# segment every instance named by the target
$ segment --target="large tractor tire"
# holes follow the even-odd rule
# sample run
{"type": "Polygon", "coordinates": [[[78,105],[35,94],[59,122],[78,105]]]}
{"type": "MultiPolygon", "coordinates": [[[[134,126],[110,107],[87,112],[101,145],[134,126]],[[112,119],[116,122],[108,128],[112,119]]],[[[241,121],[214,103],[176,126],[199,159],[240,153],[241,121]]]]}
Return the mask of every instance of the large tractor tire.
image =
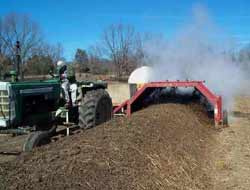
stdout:
{"type": "Polygon", "coordinates": [[[24,152],[28,152],[32,151],[33,148],[41,146],[49,143],[50,141],[50,137],[51,137],[49,132],[47,131],[35,131],[37,132],[30,133],[23,146],[23,150],[24,152]]]}
{"type": "Polygon", "coordinates": [[[96,90],[88,91],[82,99],[81,101],[81,105],[79,107],[79,127],[83,129],[89,129],[107,121],[111,119],[112,115],[112,101],[108,93],[103,89],[98,89],[96,90]]]}

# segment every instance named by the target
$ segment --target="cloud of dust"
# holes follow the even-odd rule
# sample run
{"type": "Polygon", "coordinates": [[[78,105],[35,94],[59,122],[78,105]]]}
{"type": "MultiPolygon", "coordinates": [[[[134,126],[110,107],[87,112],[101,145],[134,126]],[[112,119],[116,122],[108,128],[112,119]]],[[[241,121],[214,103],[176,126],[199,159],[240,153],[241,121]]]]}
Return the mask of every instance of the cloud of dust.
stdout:
{"type": "Polygon", "coordinates": [[[153,39],[147,42],[144,47],[145,55],[144,64],[152,67],[154,72],[153,79],[154,81],[165,80],[205,80],[208,87],[215,93],[222,96],[223,102],[225,108],[230,108],[233,103],[233,97],[242,90],[242,85],[245,81],[244,72],[232,59],[230,52],[234,47],[234,45],[231,40],[218,29],[209,17],[208,12],[203,6],[195,6],[193,9],[193,14],[191,22],[180,29],[172,39],[167,40],[162,38],[158,39],[153,39]]]}

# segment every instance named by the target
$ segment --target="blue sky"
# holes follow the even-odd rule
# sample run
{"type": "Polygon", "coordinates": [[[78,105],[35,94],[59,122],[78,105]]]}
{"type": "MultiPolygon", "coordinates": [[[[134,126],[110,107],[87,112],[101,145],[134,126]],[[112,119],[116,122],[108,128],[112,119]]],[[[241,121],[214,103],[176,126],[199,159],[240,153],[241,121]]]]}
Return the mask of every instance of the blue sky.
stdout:
{"type": "Polygon", "coordinates": [[[191,19],[192,7],[197,4],[201,4],[208,9],[209,13],[215,24],[225,31],[226,34],[236,38],[242,44],[250,42],[250,0],[205,0],[201,1],[193,0],[120,0],[0,0],[0,17],[12,12],[22,13],[30,15],[32,19],[39,23],[42,29],[45,39],[52,43],[61,42],[64,47],[64,55],[68,60],[72,59],[76,48],[86,48],[100,39],[103,30],[111,24],[118,23],[122,23],[134,25],[137,30],[143,32],[161,33],[168,37],[174,34],[178,28],[191,19]]]}

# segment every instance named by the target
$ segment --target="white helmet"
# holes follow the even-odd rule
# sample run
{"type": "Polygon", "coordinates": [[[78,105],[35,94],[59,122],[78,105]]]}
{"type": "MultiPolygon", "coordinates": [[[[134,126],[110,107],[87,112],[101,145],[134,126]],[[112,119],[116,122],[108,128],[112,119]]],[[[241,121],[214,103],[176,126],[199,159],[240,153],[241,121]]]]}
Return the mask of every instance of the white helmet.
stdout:
{"type": "Polygon", "coordinates": [[[60,67],[65,65],[65,62],[61,60],[60,60],[57,62],[57,66],[61,66],[60,67]]]}

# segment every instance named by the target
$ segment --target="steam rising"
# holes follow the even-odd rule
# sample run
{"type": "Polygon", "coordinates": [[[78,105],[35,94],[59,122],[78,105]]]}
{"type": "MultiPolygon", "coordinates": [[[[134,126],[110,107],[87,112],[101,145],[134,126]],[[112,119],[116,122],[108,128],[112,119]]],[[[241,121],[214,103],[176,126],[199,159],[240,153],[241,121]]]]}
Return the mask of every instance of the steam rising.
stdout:
{"type": "Polygon", "coordinates": [[[225,37],[219,29],[213,24],[206,11],[203,7],[198,6],[193,9],[193,18],[190,24],[184,26],[171,40],[159,39],[154,39],[145,44],[145,57],[144,64],[152,67],[154,74],[152,80],[156,81],[163,80],[205,80],[208,87],[215,93],[223,97],[224,107],[229,108],[232,104],[233,97],[238,93],[241,88],[240,84],[243,84],[244,80],[244,73],[237,64],[233,62],[230,52],[233,48],[233,44],[230,39],[225,37]]]}

